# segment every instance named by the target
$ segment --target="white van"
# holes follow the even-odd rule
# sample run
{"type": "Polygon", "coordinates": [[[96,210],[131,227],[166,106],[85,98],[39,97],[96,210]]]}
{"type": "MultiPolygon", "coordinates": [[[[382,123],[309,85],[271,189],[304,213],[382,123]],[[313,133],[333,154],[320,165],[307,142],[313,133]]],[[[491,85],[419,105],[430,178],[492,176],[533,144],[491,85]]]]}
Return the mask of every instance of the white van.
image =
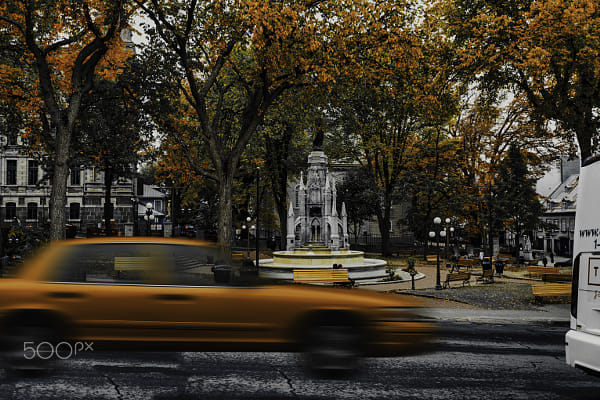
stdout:
{"type": "Polygon", "coordinates": [[[587,370],[591,372],[600,373],[600,156],[594,156],[587,159],[583,162],[579,177],[573,251],[574,256],[570,329],[566,335],[566,361],[569,365],[587,370]]]}

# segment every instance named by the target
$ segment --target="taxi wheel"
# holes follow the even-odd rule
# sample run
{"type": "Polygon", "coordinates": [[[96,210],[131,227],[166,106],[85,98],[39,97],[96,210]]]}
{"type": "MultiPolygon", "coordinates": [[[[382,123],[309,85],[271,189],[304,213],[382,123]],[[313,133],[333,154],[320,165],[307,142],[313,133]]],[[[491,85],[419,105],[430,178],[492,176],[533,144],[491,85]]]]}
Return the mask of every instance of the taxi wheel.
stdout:
{"type": "Polygon", "coordinates": [[[8,370],[22,374],[36,374],[46,372],[52,369],[55,356],[53,346],[55,346],[57,336],[53,328],[49,326],[33,322],[18,322],[8,327],[3,339],[4,344],[3,359],[5,365],[8,370]]]}
{"type": "Polygon", "coordinates": [[[363,334],[360,327],[348,323],[338,322],[332,321],[320,321],[310,326],[305,339],[305,357],[310,371],[317,376],[330,378],[335,377],[343,377],[353,373],[358,369],[361,357],[363,353],[363,334]]]}

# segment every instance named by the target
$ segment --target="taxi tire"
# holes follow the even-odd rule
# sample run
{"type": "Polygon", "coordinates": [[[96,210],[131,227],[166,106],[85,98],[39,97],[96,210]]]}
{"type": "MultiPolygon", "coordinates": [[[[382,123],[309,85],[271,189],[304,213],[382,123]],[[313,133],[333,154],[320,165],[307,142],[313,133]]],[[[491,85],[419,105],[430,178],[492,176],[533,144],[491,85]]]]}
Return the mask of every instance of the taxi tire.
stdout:
{"type": "Polygon", "coordinates": [[[354,373],[358,370],[361,358],[363,354],[363,334],[361,328],[355,324],[344,322],[339,322],[334,319],[332,320],[321,320],[309,326],[307,330],[304,345],[304,353],[308,368],[311,373],[319,377],[326,378],[342,378],[354,373]]]}
{"type": "Polygon", "coordinates": [[[42,324],[28,321],[20,321],[6,328],[6,332],[3,337],[4,348],[2,357],[6,368],[12,372],[23,375],[30,375],[48,372],[53,369],[55,358],[53,354],[49,354],[46,349],[45,353],[41,347],[39,353],[32,351],[28,351],[27,356],[32,359],[26,359],[25,343],[30,342],[34,343],[28,347],[36,348],[40,343],[45,342],[55,345],[57,336],[54,328],[46,324],[42,324]]]}

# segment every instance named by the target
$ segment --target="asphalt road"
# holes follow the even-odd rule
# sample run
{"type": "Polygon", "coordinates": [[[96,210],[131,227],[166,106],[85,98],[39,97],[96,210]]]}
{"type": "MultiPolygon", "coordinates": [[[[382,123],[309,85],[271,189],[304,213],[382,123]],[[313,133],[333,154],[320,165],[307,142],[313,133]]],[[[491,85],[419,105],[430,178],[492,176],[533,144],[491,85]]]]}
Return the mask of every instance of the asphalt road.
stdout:
{"type": "Polygon", "coordinates": [[[442,327],[438,344],[430,353],[411,357],[365,360],[361,372],[347,379],[337,380],[318,379],[307,374],[299,364],[300,355],[286,353],[136,353],[96,352],[80,355],[67,361],[57,371],[42,376],[23,378],[0,372],[0,399],[279,399],[487,399],[599,399],[600,379],[569,367],[564,362],[564,326],[447,322],[442,327]]]}

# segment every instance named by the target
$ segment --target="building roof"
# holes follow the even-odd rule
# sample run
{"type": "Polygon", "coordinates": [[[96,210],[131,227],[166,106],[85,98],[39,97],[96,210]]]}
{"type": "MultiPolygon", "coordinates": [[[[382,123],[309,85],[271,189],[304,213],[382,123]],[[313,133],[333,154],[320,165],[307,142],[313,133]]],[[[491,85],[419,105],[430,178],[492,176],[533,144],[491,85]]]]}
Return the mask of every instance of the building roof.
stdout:
{"type": "Polygon", "coordinates": [[[568,177],[553,190],[547,198],[546,205],[546,214],[552,213],[552,214],[556,213],[575,212],[577,196],[577,189],[579,177],[579,174],[573,174],[568,177]]]}
{"type": "Polygon", "coordinates": [[[154,187],[153,186],[144,184],[143,187],[143,194],[138,197],[149,198],[166,198],[167,196],[166,194],[158,190],[154,187]]]}

